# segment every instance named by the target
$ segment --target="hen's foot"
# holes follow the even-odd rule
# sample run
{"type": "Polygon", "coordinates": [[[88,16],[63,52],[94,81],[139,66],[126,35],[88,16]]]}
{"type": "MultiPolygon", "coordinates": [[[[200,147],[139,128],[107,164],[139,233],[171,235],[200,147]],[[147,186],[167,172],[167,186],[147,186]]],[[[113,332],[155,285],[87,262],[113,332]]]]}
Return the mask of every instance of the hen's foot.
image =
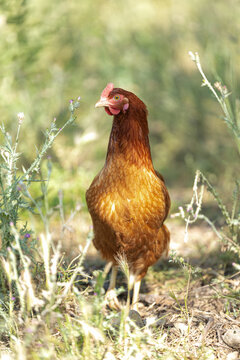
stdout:
{"type": "Polygon", "coordinates": [[[105,305],[108,305],[110,309],[121,311],[122,307],[119,302],[117,297],[116,292],[114,289],[111,289],[107,291],[105,297],[105,305]]]}

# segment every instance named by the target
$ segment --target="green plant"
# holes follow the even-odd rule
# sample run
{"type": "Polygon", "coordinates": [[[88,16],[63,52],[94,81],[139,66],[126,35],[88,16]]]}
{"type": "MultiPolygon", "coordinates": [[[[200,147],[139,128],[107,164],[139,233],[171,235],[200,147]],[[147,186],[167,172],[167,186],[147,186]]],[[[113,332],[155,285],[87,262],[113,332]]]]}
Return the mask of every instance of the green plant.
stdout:
{"type": "Polygon", "coordinates": [[[240,156],[240,120],[239,105],[237,100],[235,104],[234,103],[235,109],[232,106],[228,98],[232,94],[228,90],[226,86],[221,84],[221,82],[217,81],[214,83],[214,87],[209,81],[204,73],[201,65],[200,58],[197,52],[194,55],[192,52],[188,52],[191,58],[195,63],[202,77],[202,86],[207,86],[210,90],[220,105],[222,110],[224,114],[223,118],[227,125],[231,131],[236,142],[239,154],[240,156]],[[217,91],[213,88],[215,87],[217,91]]]}
{"type": "MultiPolygon", "coordinates": [[[[61,128],[57,128],[55,119],[50,123],[50,128],[45,131],[45,140],[41,148],[36,150],[36,157],[27,170],[23,168],[23,172],[19,172],[17,165],[20,155],[18,152],[18,148],[21,126],[24,119],[24,113],[18,113],[18,125],[15,139],[7,132],[3,123],[0,127],[0,130],[4,138],[5,144],[0,146],[1,155],[0,170],[0,226],[1,248],[1,254],[6,254],[6,249],[11,245],[14,240],[14,237],[11,230],[11,225],[18,229],[19,214],[22,209],[26,209],[32,212],[31,201],[33,202],[44,222],[47,235],[49,232],[47,218],[44,218],[40,208],[36,202],[30,197],[29,188],[32,182],[41,182],[43,195],[46,194],[47,186],[50,174],[50,166],[48,173],[48,179],[45,181],[37,178],[39,173],[40,165],[44,157],[56,138],[62,131],[65,127],[73,123],[76,117],[75,115],[75,111],[79,106],[80,97],[77,101],[70,100],[70,104],[69,108],[70,112],[70,117],[61,128]],[[31,202],[26,201],[27,197],[31,202]]],[[[23,239],[28,237],[31,232],[28,229],[26,224],[17,230],[23,239]]]]}
{"type": "MultiPolygon", "coordinates": [[[[188,225],[194,223],[201,218],[208,223],[217,236],[227,247],[229,249],[240,255],[240,179],[235,179],[235,186],[232,195],[232,209],[229,211],[215,188],[201,171],[197,169],[193,187],[193,195],[191,201],[185,208],[179,207],[180,212],[174,215],[183,218],[186,223],[185,236],[185,242],[188,238],[188,225]],[[205,186],[217,203],[224,221],[224,225],[218,230],[213,221],[202,212],[202,205],[204,190],[205,186]]],[[[207,86],[219,103],[224,114],[223,118],[230,130],[236,143],[240,156],[240,119],[239,110],[237,107],[238,102],[236,102],[234,110],[228,98],[230,94],[229,90],[219,82],[215,82],[214,86],[210,83],[202,69],[198,53],[194,53],[190,52],[191,59],[195,62],[203,80],[202,86],[207,86]]]]}

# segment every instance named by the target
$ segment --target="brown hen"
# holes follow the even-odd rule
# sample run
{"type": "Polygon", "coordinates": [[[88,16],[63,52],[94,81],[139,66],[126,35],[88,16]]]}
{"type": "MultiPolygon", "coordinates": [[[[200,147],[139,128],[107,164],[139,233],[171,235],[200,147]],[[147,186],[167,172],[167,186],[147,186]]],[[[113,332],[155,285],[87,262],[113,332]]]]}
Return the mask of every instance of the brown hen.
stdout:
{"type": "Polygon", "coordinates": [[[149,266],[153,265],[162,255],[168,253],[170,237],[167,227],[163,224],[168,214],[170,206],[170,198],[162,177],[153,167],[148,136],[147,110],[145,105],[137,96],[130,92],[119,88],[114,88],[111,82],[102,92],[100,101],[96,103],[95,107],[103,106],[108,114],[114,116],[108,147],[106,159],[104,167],[94,179],[86,194],[87,205],[92,218],[94,234],[93,243],[104,259],[112,263],[113,267],[108,293],[112,292],[115,286],[119,256],[124,256],[129,266],[131,283],[134,287],[133,292],[133,309],[137,309],[138,298],[141,280],[145,275],[149,266]]]}

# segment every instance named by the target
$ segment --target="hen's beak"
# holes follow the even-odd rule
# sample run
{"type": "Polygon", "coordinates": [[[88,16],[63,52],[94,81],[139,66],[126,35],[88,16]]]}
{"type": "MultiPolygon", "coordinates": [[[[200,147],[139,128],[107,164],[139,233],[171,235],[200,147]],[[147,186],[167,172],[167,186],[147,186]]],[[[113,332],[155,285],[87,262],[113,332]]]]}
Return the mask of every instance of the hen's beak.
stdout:
{"type": "Polygon", "coordinates": [[[109,105],[107,98],[102,98],[95,104],[95,108],[102,107],[108,107],[109,105]]]}

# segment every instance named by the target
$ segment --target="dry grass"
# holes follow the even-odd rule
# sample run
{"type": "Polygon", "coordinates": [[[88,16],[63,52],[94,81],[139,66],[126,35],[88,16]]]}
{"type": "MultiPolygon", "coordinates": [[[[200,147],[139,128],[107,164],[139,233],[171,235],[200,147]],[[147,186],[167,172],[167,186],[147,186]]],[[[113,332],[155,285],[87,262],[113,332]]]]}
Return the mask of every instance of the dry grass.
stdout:
{"type": "MultiPolygon", "coordinates": [[[[239,329],[240,320],[239,303],[239,291],[240,277],[238,273],[234,274],[223,263],[217,239],[211,234],[206,226],[199,226],[189,230],[189,244],[183,242],[184,227],[174,220],[168,221],[172,234],[172,246],[181,257],[188,258],[193,267],[186,265],[180,267],[174,262],[164,261],[157,264],[149,271],[142,286],[140,299],[139,314],[126,319],[122,315],[104,307],[104,280],[102,271],[104,264],[92,246],[87,249],[82,245],[79,252],[78,217],[75,217],[64,232],[57,234],[56,229],[53,238],[58,239],[61,235],[65,258],[61,259],[60,250],[55,247],[55,253],[48,257],[46,249],[51,249],[51,244],[41,237],[47,247],[40,249],[40,258],[43,254],[44,264],[37,268],[26,262],[21,272],[19,280],[15,279],[22,293],[22,298],[26,300],[31,287],[36,301],[23,304],[17,299],[15,285],[11,285],[11,305],[7,308],[8,300],[1,308],[1,359],[107,359],[224,359],[228,356],[238,356],[235,349],[227,345],[224,336],[228,329],[239,329]],[[75,266],[67,266],[73,254],[81,256],[75,262],[75,266]],[[24,273],[30,268],[30,283],[24,273]],[[194,273],[197,265],[202,270],[194,273]],[[48,277],[49,284],[45,284],[48,277]]],[[[125,289],[119,296],[122,303],[126,303],[126,280],[122,275],[117,284],[125,289]]],[[[6,261],[12,266],[11,257],[6,261]]]]}

